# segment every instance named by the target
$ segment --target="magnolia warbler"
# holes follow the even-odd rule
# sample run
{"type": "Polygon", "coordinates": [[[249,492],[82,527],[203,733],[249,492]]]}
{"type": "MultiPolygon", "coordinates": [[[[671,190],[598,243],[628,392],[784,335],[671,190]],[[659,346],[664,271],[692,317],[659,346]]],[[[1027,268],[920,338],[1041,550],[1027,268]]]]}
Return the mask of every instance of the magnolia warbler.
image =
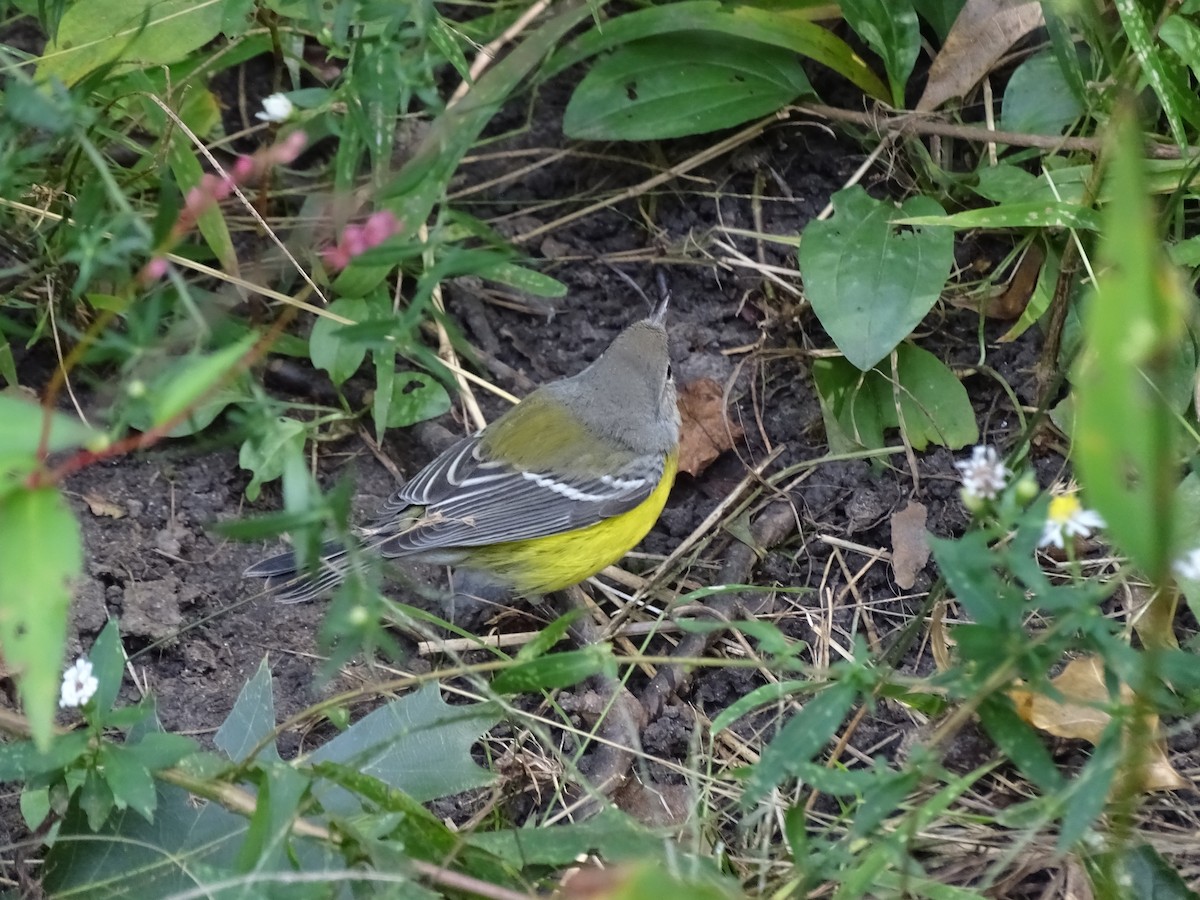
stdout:
{"type": "MultiPolygon", "coordinates": [[[[477,434],[462,439],[431,462],[390,498],[374,523],[358,532],[366,547],[388,558],[407,558],[462,567],[521,595],[539,595],[574,585],[620,559],[642,539],[658,519],[676,476],[680,421],[668,350],[664,301],[651,316],[628,327],[595,362],[576,375],[540,387],[477,434]]],[[[299,578],[297,559],[291,551],[258,562],[245,571],[245,577],[264,578],[284,603],[311,600],[344,580],[351,561],[344,548],[327,544],[314,570],[299,578]]]]}

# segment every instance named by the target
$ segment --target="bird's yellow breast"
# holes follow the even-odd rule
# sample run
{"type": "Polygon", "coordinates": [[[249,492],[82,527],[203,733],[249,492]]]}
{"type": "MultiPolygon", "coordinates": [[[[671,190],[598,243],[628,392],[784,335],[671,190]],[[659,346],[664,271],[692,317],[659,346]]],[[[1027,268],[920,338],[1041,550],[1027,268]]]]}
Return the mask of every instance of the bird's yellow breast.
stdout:
{"type": "Polygon", "coordinates": [[[652,493],[635,508],[587,527],[550,536],[472,548],[467,554],[467,564],[495,576],[521,594],[544,594],[577,584],[617,561],[641,541],[657,521],[673,485],[677,469],[677,453],[672,453],[666,458],[662,478],[652,493]]]}

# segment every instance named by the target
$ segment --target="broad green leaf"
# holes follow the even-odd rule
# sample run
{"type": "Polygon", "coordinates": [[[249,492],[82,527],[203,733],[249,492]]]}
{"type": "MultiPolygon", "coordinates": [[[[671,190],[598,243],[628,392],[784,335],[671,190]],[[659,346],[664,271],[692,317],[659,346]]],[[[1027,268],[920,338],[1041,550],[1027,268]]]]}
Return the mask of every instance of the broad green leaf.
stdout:
{"type": "Polygon", "coordinates": [[[1152,898],[1156,900],[1196,900],[1197,895],[1174,868],[1149,843],[1135,846],[1123,846],[1117,850],[1084,859],[1095,890],[1095,897],[1110,897],[1152,898]]]}
{"type": "Polygon", "coordinates": [[[299,421],[285,417],[277,417],[270,420],[262,420],[258,429],[254,430],[242,445],[239,452],[239,465],[252,473],[252,478],[245,490],[246,498],[254,503],[259,497],[262,485],[283,475],[290,456],[297,455],[303,456],[303,449],[306,437],[306,426],[299,421]]]}
{"type": "MultiPolygon", "coordinates": [[[[327,371],[335,384],[340,385],[355,373],[366,357],[367,347],[366,343],[345,338],[342,333],[346,326],[330,318],[320,317],[313,325],[309,345],[310,357],[314,365],[327,371]]],[[[369,314],[368,301],[359,298],[343,297],[332,302],[328,308],[330,312],[358,323],[364,322],[369,314]]]]}
{"type": "Polygon", "coordinates": [[[889,77],[892,105],[903,109],[905,88],[920,49],[920,30],[917,16],[909,0],[841,0],[840,7],[847,22],[883,61],[889,77]]]}
{"type": "Polygon", "coordinates": [[[174,362],[146,395],[149,404],[150,426],[159,427],[186,413],[201,414],[201,407],[211,407],[211,401],[221,404],[217,410],[204,409],[209,421],[237,395],[228,393],[217,399],[221,383],[231,380],[235,368],[243,357],[254,345],[258,336],[252,333],[244,336],[238,341],[208,354],[194,354],[174,362]]]}
{"type": "MultiPolygon", "coordinates": [[[[489,784],[495,776],[476,764],[469,753],[472,744],[499,719],[497,708],[489,704],[449,705],[442,700],[437,684],[429,684],[415,693],[372,712],[311,755],[310,762],[331,761],[352,767],[410,795],[420,802],[489,784]]],[[[345,790],[317,785],[312,792],[327,810],[342,814],[351,812],[359,806],[358,801],[345,790]]]]}
{"type": "Polygon", "coordinates": [[[801,95],[813,93],[798,59],[792,52],[766,44],[704,32],[680,32],[674,34],[647,38],[620,47],[596,62],[572,95],[563,117],[563,132],[571,138],[591,140],[653,140],[705,133],[732,126],[770,114],[801,95]]]}
{"type": "Polygon", "coordinates": [[[800,247],[799,263],[807,295],[820,322],[843,354],[861,370],[868,370],[885,357],[912,332],[936,302],[953,263],[953,234],[949,229],[897,226],[892,221],[902,216],[934,216],[943,211],[934,200],[924,197],[911,198],[898,209],[893,204],[874,200],[858,185],[833,195],[835,214],[831,220],[811,222],[805,229],[800,247]]]}
{"type": "MultiPolygon", "coordinates": [[[[0,461],[13,457],[27,456],[32,459],[38,450],[47,414],[44,407],[18,390],[0,392],[0,461]]],[[[46,448],[48,452],[57,452],[81,446],[100,451],[108,442],[104,434],[84,424],[72,415],[54,411],[50,415],[50,423],[46,448]]]]}
{"type": "Polygon", "coordinates": [[[501,671],[492,682],[492,687],[498,694],[517,694],[568,687],[600,673],[615,675],[616,667],[610,644],[590,644],[580,649],[545,655],[531,660],[514,663],[512,667],[501,671]]]}
{"type": "Polygon", "coordinates": [[[215,38],[222,28],[226,0],[78,0],[69,6],[61,19],[53,41],[48,44],[39,62],[37,74],[40,81],[56,77],[68,86],[100,67],[116,62],[146,67],[176,62],[215,38]]]}
{"type": "Polygon", "coordinates": [[[876,99],[888,100],[888,90],[877,76],[847,43],[813,21],[825,14],[826,5],[816,0],[801,0],[779,8],[765,9],[746,4],[730,4],[714,0],[694,0],[643,8],[601,23],[572,42],[548,61],[541,74],[542,78],[550,78],[567,68],[600,53],[644,38],[690,31],[711,32],[720,36],[746,39],[790,50],[830,68],[876,99]]]}
{"type": "Polygon", "coordinates": [[[865,374],[843,359],[824,359],[813,365],[813,375],[828,427],[835,427],[842,447],[880,448],[884,446],[884,431],[889,428],[902,428],[913,449],[922,450],[931,443],[957,449],[977,442],[978,430],[970,400],[964,387],[944,363],[928,352],[910,344],[905,344],[896,349],[896,377],[892,374],[890,364],[884,363],[865,374]]]}
{"type": "Polygon", "coordinates": [[[310,783],[309,776],[288,764],[276,762],[264,765],[260,771],[254,811],[250,819],[250,825],[236,861],[237,870],[241,873],[270,872],[284,870],[292,864],[290,841],[291,834],[310,783]]]}
{"type": "Polygon", "coordinates": [[[925,20],[938,36],[940,42],[944,42],[955,20],[965,4],[966,0],[913,0],[913,5],[920,17],[925,20]]]}
{"type": "Polygon", "coordinates": [[[1082,114],[1083,109],[1053,51],[1043,51],[1024,61],[1013,73],[1005,89],[1001,111],[1001,129],[1024,133],[1059,135],[1082,114]]]}
{"type": "Polygon", "coordinates": [[[1106,211],[1097,280],[1085,310],[1085,342],[1072,378],[1076,408],[1073,454],[1088,503],[1102,515],[1115,542],[1155,582],[1164,579],[1175,544],[1171,504],[1177,478],[1174,417],[1168,401],[1173,364],[1182,342],[1190,339],[1183,322],[1188,301],[1160,249],[1154,209],[1145,191],[1139,135],[1130,115],[1118,124],[1110,178],[1113,201],[1106,211]]]}
{"type": "Polygon", "coordinates": [[[119,745],[108,743],[101,746],[100,759],[100,770],[118,809],[132,809],[147,820],[152,820],[157,801],[155,783],[149,771],[136,755],[119,745]]]}
{"type": "Polygon", "coordinates": [[[67,620],[74,580],[82,573],[83,554],[79,526],[60,493],[51,487],[30,490],[19,489],[0,497],[0,642],[7,668],[16,675],[18,689],[35,743],[43,752],[50,744],[60,687],[67,620]]]}
{"type": "Polygon", "coordinates": [[[386,427],[404,427],[443,415],[451,408],[450,398],[445,388],[437,381],[427,374],[416,372],[396,373],[396,381],[386,419],[386,427]]]}
{"type": "Polygon", "coordinates": [[[1183,15],[1176,14],[1170,16],[1163,22],[1158,35],[1180,58],[1192,71],[1200,79],[1200,25],[1183,15]]]}
{"type": "MultiPolygon", "coordinates": [[[[270,737],[276,725],[271,672],[264,657],[254,675],[241,690],[233,708],[214,736],[214,744],[235,762],[243,762],[247,760],[251,751],[263,741],[270,737]]],[[[274,741],[270,740],[259,754],[258,759],[268,761],[280,760],[274,741]]]]}

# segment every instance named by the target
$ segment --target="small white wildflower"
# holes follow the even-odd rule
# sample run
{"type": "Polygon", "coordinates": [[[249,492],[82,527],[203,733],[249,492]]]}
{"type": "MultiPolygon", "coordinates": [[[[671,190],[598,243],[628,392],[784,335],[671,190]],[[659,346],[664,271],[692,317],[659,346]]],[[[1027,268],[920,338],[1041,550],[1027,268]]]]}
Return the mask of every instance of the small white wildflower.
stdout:
{"type": "Polygon", "coordinates": [[[1088,537],[1095,530],[1106,526],[1102,517],[1094,511],[1083,508],[1075,494],[1068,494],[1054,497],[1050,503],[1039,546],[1046,547],[1051,545],[1064,550],[1067,538],[1088,537]]]}
{"type": "Polygon", "coordinates": [[[1191,581],[1200,581],[1200,546],[1186,553],[1173,562],[1172,568],[1177,577],[1191,581]]]}
{"type": "Polygon", "coordinates": [[[961,474],[964,493],[972,498],[992,500],[1004,489],[1011,473],[1003,463],[994,447],[981,445],[973,448],[970,459],[956,462],[955,466],[961,474]]]}
{"type": "Polygon", "coordinates": [[[83,706],[91,699],[98,689],[98,680],[93,674],[93,665],[86,657],[80,657],[64,674],[62,684],[59,704],[61,708],[71,708],[83,706]]]}
{"type": "Polygon", "coordinates": [[[285,95],[280,92],[267,96],[263,101],[263,110],[256,113],[256,118],[265,122],[277,123],[286,121],[292,116],[294,109],[292,101],[285,95]]]}

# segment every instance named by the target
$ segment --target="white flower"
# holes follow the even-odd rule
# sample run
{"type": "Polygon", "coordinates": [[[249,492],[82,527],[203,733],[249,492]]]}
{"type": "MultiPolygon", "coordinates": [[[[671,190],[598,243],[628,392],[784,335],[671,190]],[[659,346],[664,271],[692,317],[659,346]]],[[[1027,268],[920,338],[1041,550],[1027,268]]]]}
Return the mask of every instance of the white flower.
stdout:
{"type": "Polygon", "coordinates": [[[1039,546],[1045,547],[1052,545],[1064,550],[1067,538],[1088,537],[1094,530],[1105,527],[1104,519],[1095,511],[1084,509],[1074,494],[1055,496],[1050,503],[1039,546]]]}
{"type": "Polygon", "coordinates": [[[98,689],[98,680],[93,674],[93,665],[86,657],[81,657],[64,673],[59,704],[61,708],[71,708],[83,706],[89,701],[98,689]]]}
{"type": "Polygon", "coordinates": [[[256,118],[262,121],[276,123],[285,121],[292,116],[294,109],[292,101],[285,95],[280,92],[267,96],[263,101],[263,110],[256,113],[256,118]]]}
{"type": "Polygon", "coordinates": [[[994,447],[982,445],[973,448],[971,459],[956,462],[955,466],[961,474],[964,493],[972,498],[992,500],[1003,490],[1011,473],[1003,463],[994,447]]]}
{"type": "Polygon", "coordinates": [[[1191,581],[1200,581],[1200,546],[1188,552],[1173,562],[1172,568],[1177,577],[1191,581]]]}

